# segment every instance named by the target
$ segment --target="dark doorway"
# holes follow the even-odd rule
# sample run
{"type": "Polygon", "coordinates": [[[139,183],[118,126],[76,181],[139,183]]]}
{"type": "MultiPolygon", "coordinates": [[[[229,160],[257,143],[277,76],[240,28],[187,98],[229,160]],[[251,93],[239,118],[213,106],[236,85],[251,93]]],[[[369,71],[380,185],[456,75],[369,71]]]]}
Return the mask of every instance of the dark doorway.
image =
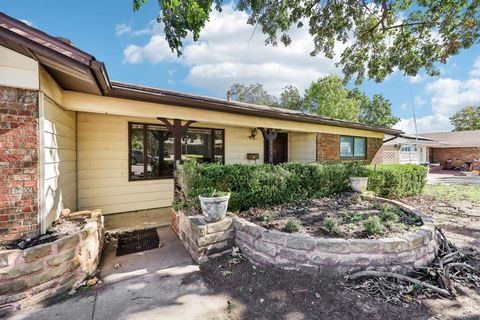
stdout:
{"type": "MultiPolygon", "coordinates": [[[[288,133],[278,132],[277,137],[273,142],[273,159],[272,163],[275,164],[283,163],[288,161],[288,133]]],[[[264,162],[269,163],[268,140],[264,139],[264,162]]]]}

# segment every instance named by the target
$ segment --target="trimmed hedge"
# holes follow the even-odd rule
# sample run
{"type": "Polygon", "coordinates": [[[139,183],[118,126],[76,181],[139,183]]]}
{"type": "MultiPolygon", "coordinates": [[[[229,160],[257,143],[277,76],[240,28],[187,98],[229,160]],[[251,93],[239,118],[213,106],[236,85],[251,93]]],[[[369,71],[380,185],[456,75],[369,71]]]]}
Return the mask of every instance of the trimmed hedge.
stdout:
{"type": "Polygon", "coordinates": [[[252,207],[266,207],[303,199],[328,196],[348,189],[348,177],[352,175],[359,170],[360,165],[356,163],[340,164],[324,164],[310,163],[306,164],[294,163],[289,163],[277,165],[266,164],[258,165],[252,165],[230,164],[226,165],[216,164],[198,164],[194,162],[185,162],[180,168],[177,174],[178,181],[182,191],[182,199],[177,199],[176,206],[193,208],[198,209],[198,195],[204,193],[212,188],[231,193],[229,204],[229,209],[233,211],[240,210],[245,210],[252,207]]]}
{"type": "Polygon", "coordinates": [[[411,196],[420,194],[423,190],[426,184],[426,179],[428,171],[428,168],[424,166],[408,164],[404,164],[400,165],[384,165],[368,166],[369,173],[368,174],[369,179],[368,188],[369,191],[373,191],[378,196],[389,198],[400,198],[406,196],[411,196]]]}
{"type": "Polygon", "coordinates": [[[426,168],[411,165],[366,167],[357,162],[320,164],[316,163],[289,163],[277,165],[266,164],[254,165],[230,164],[226,165],[216,164],[199,164],[195,162],[185,162],[179,168],[177,175],[177,181],[181,192],[177,192],[174,207],[178,208],[185,207],[195,211],[199,210],[198,195],[210,192],[214,189],[218,191],[231,192],[229,207],[231,211],[244,210],[254,207],[266,207],[304,199],[329,196],[349,189],[348,177],[353,176],[369,176],[369,189],[381,196],[388,197],[397,197],[419,193],[425,184],[426,168]]]}

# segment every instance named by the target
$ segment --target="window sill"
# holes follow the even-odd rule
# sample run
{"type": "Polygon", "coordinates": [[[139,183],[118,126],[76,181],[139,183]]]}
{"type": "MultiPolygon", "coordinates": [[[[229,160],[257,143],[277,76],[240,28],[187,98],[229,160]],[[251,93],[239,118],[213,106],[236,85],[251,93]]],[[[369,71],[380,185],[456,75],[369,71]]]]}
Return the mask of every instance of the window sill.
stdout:
{"type": "Polygon", "coordinates": [[[146,181],[157,180],[161,180],[174,179],[174,177],[172,176],[166,176],[162,177],[155,177],[149,178],[133,179],[129,177],[129,182],[146,181]]]}

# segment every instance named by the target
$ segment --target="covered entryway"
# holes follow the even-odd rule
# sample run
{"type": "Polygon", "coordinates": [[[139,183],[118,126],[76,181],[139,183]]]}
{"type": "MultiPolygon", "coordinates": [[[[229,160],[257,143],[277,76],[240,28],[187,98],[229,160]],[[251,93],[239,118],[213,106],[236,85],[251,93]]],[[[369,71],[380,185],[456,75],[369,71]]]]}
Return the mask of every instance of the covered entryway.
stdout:
{"type": "Polygon", "coordinates": [[[268,146],[269,142],[265,137],[264,142],[264,163],[271,163],[276,164],[288,162],[288,133],[281,132],[277,132],[277,137],[273,140],[272,145],[272,159],[273,160],[269,161],[269,156],[270,154],[268,150],[268,146]]]}

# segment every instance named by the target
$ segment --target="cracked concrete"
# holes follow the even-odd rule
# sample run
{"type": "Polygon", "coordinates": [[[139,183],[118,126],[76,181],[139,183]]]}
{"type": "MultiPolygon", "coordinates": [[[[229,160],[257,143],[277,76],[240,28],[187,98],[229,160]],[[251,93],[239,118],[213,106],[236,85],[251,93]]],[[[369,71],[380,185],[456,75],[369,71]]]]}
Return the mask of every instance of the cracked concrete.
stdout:
{"type": "Polygon", "coordinates": [[[39,320],[69,320],[152,319],[220,319],[225,313],[227,301],[233,299],[227,295],[221,294],[214,294],[202,277],[198,265],[194,264],[181,243],[173,234],[169,228],[162,228],[158,230],[162,244],[160,248],[120,257],[115,257],[114,248],[107,248],[102,265],[101,277],[104,283],[85,292],[80,292],[64,301],[48,306],[40,305],[15,315],[10,319],[39,320]],[[117,263],[122,264],[118,269],[112,267],[117,263]]]}

